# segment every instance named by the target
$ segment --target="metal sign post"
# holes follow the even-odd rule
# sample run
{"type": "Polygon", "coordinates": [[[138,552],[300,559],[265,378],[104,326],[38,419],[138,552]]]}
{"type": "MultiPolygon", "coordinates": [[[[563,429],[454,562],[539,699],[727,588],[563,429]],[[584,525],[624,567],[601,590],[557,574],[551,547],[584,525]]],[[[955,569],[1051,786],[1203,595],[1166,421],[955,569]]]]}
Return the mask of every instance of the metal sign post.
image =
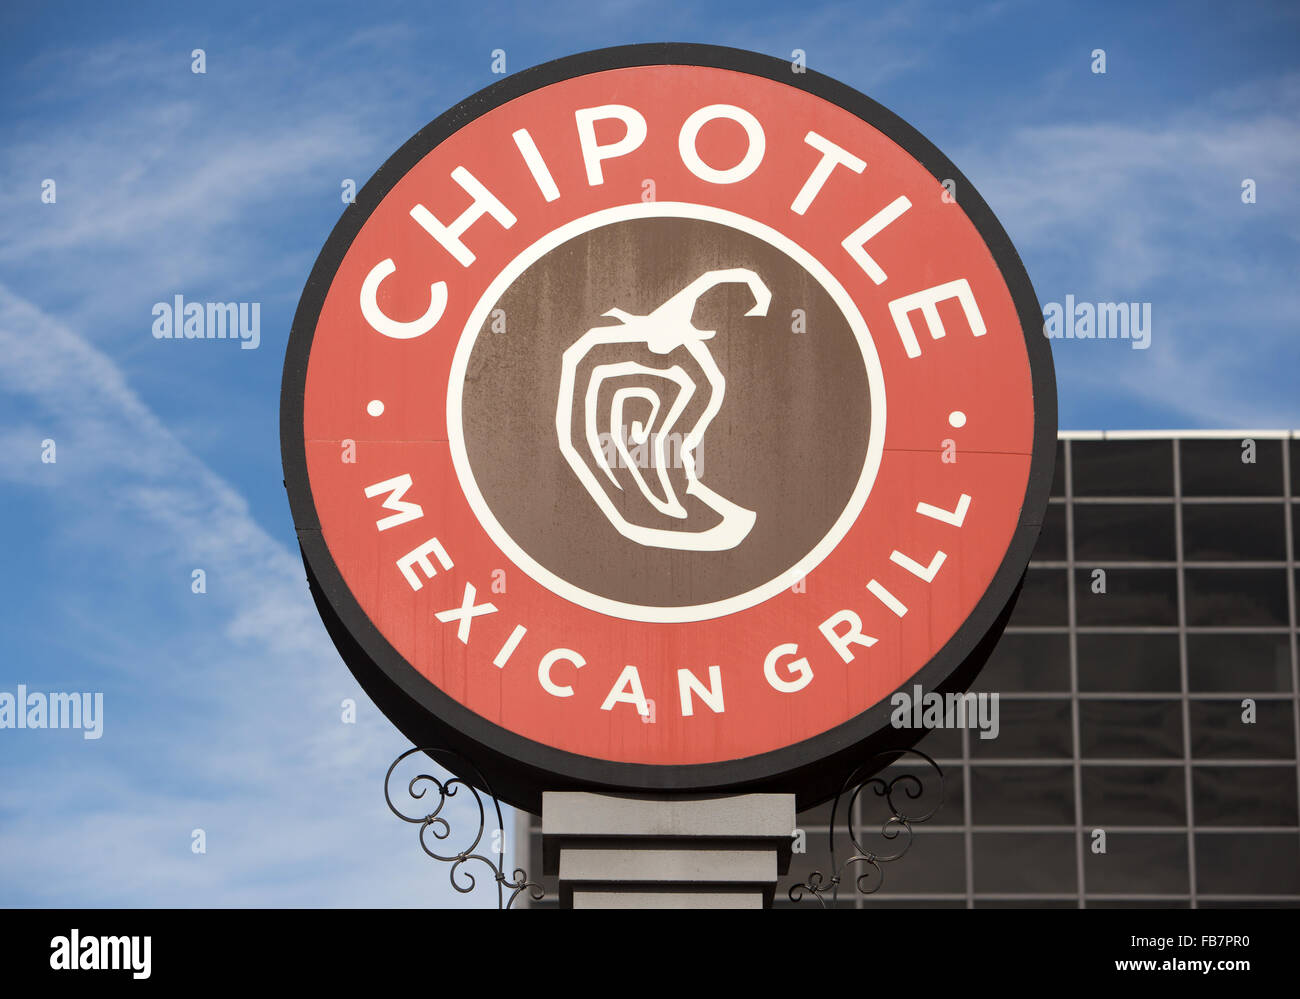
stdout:
{"type": "Polygon", "coordinates": [[[789,794],[755,794],[714,797],[613,796],[579,792],[545,792],[543,801],[544,873],[558,875],[562,908],[770,908],[778,876],[787,872],[791,858],[791,832],[795,827],[795,797],[789,794]]]}

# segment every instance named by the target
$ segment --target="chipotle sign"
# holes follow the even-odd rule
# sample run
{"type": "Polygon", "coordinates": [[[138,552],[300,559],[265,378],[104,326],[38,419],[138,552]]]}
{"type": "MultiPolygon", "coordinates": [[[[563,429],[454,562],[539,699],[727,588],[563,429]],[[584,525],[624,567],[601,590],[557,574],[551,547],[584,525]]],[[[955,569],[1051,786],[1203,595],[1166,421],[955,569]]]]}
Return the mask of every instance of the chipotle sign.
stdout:
{"type": "Polygon", "coordinates": [[[344,657],[374,700],[413,741],[470,755],[505,799],[535,808],[544,789],[797,791],[809,805],[868,751],[901,744],[888,722],[890,694],[902,688],[949,689],[966,683],[996,638],[1042,523],[1055,444],[1055,388],[1038,305],[1021,263],[991,211],[950,162],[904,121],[838,82],[761,55],[706,46],[650,44],[583,54],[525,71],[473,96],[420,131],[379,170],[336,226],[310,277],[293,325],[282,394],[282,448],[295,525],[319,608],[344,657]]]}

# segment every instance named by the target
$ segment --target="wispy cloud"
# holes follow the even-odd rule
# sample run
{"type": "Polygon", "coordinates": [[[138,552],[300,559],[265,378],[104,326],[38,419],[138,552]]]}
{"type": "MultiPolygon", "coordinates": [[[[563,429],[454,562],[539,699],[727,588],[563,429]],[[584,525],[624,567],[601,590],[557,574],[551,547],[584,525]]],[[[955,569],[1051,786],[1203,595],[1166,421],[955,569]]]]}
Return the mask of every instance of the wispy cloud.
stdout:
{"type": "MultiPolygon", "coordinates": [[[[420,853],[411,829],[388,814],[381,797],[382,773],[406,743],[370,705],[344,669],[316,617],[299,560],[254,523],[239,492],[193,457],[134,393],[106,354],[0,285],[0,389],[28,418],[28,431],[3,437],[0,471],[66,525],[46,542],[55,558],[73,533],[78,557],[103,566],[129,600],[153,600],[159,613],[135,617],[128,634],[111,624],[122,608],[113,592],[65,593],[58,626],[65,650],[85,646],[82,668],[69,671],[37,623],[32,637],[18,620],[9,622],[6,635],[13,650],[40,645],[41,655],[26,662],[11,653],[3,673],[6,687],[69,679],[108,690],[104,739],[51,742],[52,733],[8,733],[0,795],[0,852],[7,858],[0,903],[94,905],[363,904],[455,904],[443,870],[420,853]],[[59,461],[43,470],[36,454],[41,434],[56,440],[59,461]],[[190,594],[188,566],[204,567],[210,592],[190,594]],[[189,849],[192,826],[206,830],[209,853],[195,856],[189,849]],[[357,725],[341,723],[340,701],[349,696],[359,704],[357,725]]],[[[470,819],[463,802],[452,813],[470,819]]]]}
{"type": "MultiPolygon", "coordinates": [[[[1300,200],[1292,180],[1300,170],[1300,77],[1289,75],[1226,91],[1203,104],[1153,123],[1095,120],[1026,127],[999,144],[981,143],[953,156],[999,215],[1028,264],[1041,300],[1060,302],[1068,293],[1083,301],[1152,301],[1155,331],[1149,351],[1131,351],[1124,342],[1056,341],[1054,345],[1064,399],[1076,414],[1101,398],[1128,413],[1138,406],[1188,426],[1293,426],[1300,422],[1292,376],[1300,365],[1294,330],[1300,296],[1293,276],[1300,231],[1300,200]],[[1244,179],[1255,181],[1258,202],[1246,205],[1241,198],[1244,179]]],[[[1090,424],[1116,425],[1092,415],[1090,424]]]]}
{"type": "Polygon", "coordinates": [[[47,52],[26,69],[41,81],[30,100],[29,113],[15,124],[0,156],[0,210],[13,222],[0,231],[0,268],[24,286],[60,300],[64,318],[94,320],[96,339],[112,335],[119,323],[103,320],[182,288],[216,284],[246,296],[280,283],[298,283],[311,260],[308,253],[269,255],[266,232],[254,220],[268,212],[332,204],[341,212],[340,183],[345,176],[364,182],[391,141],[380,106],[393,97],[328,79],[316,81],[308,56],[283,45],[211,51],[207,75],[190,73],[187,47],[177,42],[109,42],[96,49],[47,52]],[[57,183],[57,205],[40,204],[35,194],[46,177],[57,183]],[[64,105],[75,96],[80,102],[71,114],[64,105]]]}

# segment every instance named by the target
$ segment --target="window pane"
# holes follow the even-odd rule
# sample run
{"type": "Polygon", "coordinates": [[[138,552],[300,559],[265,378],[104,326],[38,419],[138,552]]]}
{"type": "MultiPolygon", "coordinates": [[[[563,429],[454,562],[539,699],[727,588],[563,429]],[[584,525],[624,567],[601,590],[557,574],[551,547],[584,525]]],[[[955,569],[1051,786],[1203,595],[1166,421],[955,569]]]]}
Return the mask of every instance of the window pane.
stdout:
{"type": "MultiPolygon", "coordinates": [[[[912,845],[898,862],[882,864],[884,875],[883,893],[965,893],[965,846],[963,833],[933,832],[922,825],[914,828],[912,845]]],[[[885,854],[896,852],[901,840],[886,841],[876,836],[867,832],[862,845],[885,854]]],[[[850,898],[854,893],[852,878],[867,871],[867,866],[849,867],[845,873],[848,892],[841,888],[841,899],[850,898]]],[[[846,855],[837,858],[842,862],[846,855]]]]}
{"type": "Polygon", "coordinates": [[[1198,894],[1300,894],[1300,851],[1296,847],[1296,833],[1203,833],[1196,834],[1196,861],[1198,894]]]}
{"type": "Polygon", "coordinates": [[[973,823],[982,825],[1074,825],[1073,767],[973,766],[971,773],[973,823]]]}
{"type": "Polygon", "coordinates": [[[1184,773],[1182,766],[1107,766],[1087,765],[1081,768],[1084,821],[1087,826],[1124,825],[1183,825],[1186,821],[1184,773]]]}
{"type": "Polygon", "coordinates": [[[1074,508],[1075,562],[1098,561],[1172,561],[1176,559],[1175,532],[1175,511],[1173,503],[1121,504],[1097,504],[1077,503],[1074,508]]]}
{"type": "Polygon", "coordinates": [[[1068,614],[1066,580],[1068,574],[1062,569],[1050,569],[1030,568],[1027,573],[1025,581],[1009,624],[1018,626],[1068,625],[1068,614]]]}
{"type": "Polygon", "coordinates": [[[1073,490],[1074,496],[1173,496],[1172,449],[1170,440],[1146,441],[1071,441],[1070,446],[1072,456],[1073,490]]]}
{"type": "Polygon", "coordinates": [[[1100,899],[1088,897],[1087,902],[1087,908],[1092,909],[1185,909],[1190,907],[1189,900],[1169,899],[1136,899],[1132,900],[1114,899],[1100,899]]]}
{"type": "Polygon", "coordinates": [[[1050,493],[1051,497],[1065,497],[1065,446],[1063,441],[1058,440],[1056,446],[1056,452],[1054,472],[1050,493]]]}
{"type": "Polygon", "coordinates": [[[1273,634],[1189,634],[1187,638],[1189,689],[1194,692],[1287,692],[1291,690],[1291,655],[1289,638],[1285,633],[1273,634]]]}
{"type": "Polygon", "coordinates": [[[975,833],[973,837],[974,888],[979,893],[1027,893],[1074,892],[1078,891],[1074,834],[975,833]]]}
{"type": "Polygon", "coordinates": [[[1069,700],[1015,700],[999,699],[999,736],[994,739],[981,739],[973,732],[970,741],[970,753],[973,758],[999,758],[1068,759],[1072,757],[1071,720],[1069,700]]]}
{"type": "Polygon", "coordinates": [[[1044,691],[1068,691],[1070,686],[1069,675],[1069,641],[1067,633],[1044,634],[1004,633],[971,689],[983,691],[1031,692],[1044,691]]]}
{"type": "MultiPolygon", "coordinates": [[[[1192,701],[1189,706],[1192,755],[1198,759],[1250,758],[1259,759],[1295,759],[1295,746],[1293,722],[1294,708],[1289,700],[1258,700],[1254,702],[1255,721],[1251,722],[1242,720],[1246,711],[1240,700],[1210,701],[1192,701]]],[[[1296,787],[1292,771],[1292,791],[1296,787]]]]}
{"type": "Polygon", "coordinates": [[[1085,848],[1085,883],[1088,893],[1121,894],[1166,894],[1185,893],[1189,891],[1188,841],[1185,833],[1130,833],[1112,832],[1107,835],[1106,854],[1097,854],[1085,848]]]}
{"type": "Polygon", "coordinates": [[[1198,826],[1295,826],[1297,822],[1297,808],[1293,769],[1258,766],[1231,767],[1202,766],[1193,768],[1193,788],[1196,822],[1198,826]]]}
{"type": "MultiPolygon", "coordinates": [[[[938,909],[965,909],[967,904],[961,899],[899,899],[890,897],[887,893],[883,892],[865,896],[860,896],[858,900],[862,908],[881,909],[915,909],[919,910],[938,909]]],[[[808,900],[797,908],[817,907],[816,901],[808,900]]],[[[849,897],[841,893],[842,904],[849,897]]],[[[784,896],[778,891],[778,902],[784,896]]],[[[789,907],[787,904],[780,907],[789,907]]]]}
{"type": "Polygon", "coordinates": [[[1077,638],[1079,690],[1089,692],[1157,692],[1181,690],[1178,636],[1173,634],[1129,633],[1125,634],[1080,634],[1077,638]]]}
{"type": "Polygon", "coordinates": [[[1079,567],[1076,571],[1076,607],[1077,623],[1081,626],[1174,625],[1178,622],[1177,605],[1177,577],[1175,569],[1140,569],[1110,568],[1101,570],[1079,567]],[[1104,592],[1093,592],[1104,584],[1104,592]]]}
{"type": "Polygon", "coordinates": [[[1186,569],[1185,578],[1188,625],[1196,626],[1288,626],[1287,592],[1285,569],[1186,569]]]}
{"type": "Polygon", "coordinates": [[[1272,899],[1265,898],[1243,899],[1206,899],[1202,897],[1198,902],[1198,907],[1202,909],[1257,909],[1268,908],[1291,909],[1296,908],[1296,902],[1282,898],[1272,899]]]}
{"type": "Polygon", "coordinates": [[[1284,506],[1254,503],[1250,504],[1183,504],[1184,558],[1190,561],[1214,561],[1255,560],[1286,561],[1284,506]]]}
{"type": "Polygon", "coordinates": [[[945,759],[958,759],[962,758],[961,737],[961,730],[953,728],[937,728],[929,731],[915,744],[915,748],[925,753],[936,760],[945,759]]]}
{"type": "Polygon", "coordinates": [[[1079,708],[1081,752],[1084,758],[1107,758],[1124,757],[1147,758],[1179,758],[1183,756],[1181,704],[1174,701],[1080,701],[1079,708]]]}
{"type": "Polygon", "coordinates": [[[1076,897],[1064,897],[1057,899],[1029,898],[1008,898],[1004,899],[992,898],[982,898],[974,900],[974,908],[979,909],[1075,909],[1079,906],[1076,897]]]}
{"type": "Polygon", "coordinates": [[[1183,496],[1282,495],[1281,440],[1255,439],[1255,462],[1243,462],[1243,456],[1249,456],[1240,439],[1202,439],[1179,441],[1183,496]]]}

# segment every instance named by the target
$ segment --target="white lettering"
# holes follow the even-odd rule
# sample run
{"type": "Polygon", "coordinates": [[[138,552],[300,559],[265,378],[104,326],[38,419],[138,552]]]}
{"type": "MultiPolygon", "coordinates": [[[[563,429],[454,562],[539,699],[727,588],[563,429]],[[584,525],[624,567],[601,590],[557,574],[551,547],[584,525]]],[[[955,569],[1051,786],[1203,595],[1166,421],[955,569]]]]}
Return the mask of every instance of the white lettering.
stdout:
{"type": "Polygon", "coordinates": [[[611,711],[617,703],[629,703],[634,705],[641,716],[648,716],[650,711],[641,683],[638,669],[633,665],[626,665],[602,705],[602,710],[611,711]]]}
{"type": "Polygon", "coordinates": [[[946,335],[937,307],[938,302],[956,298],[961,305],[974,336],[981,338],[987,331],[968,281],[962,278],[905,296],[890,302],[889,307],[909,359],[920,355],[920,347],[908,314],[911,310],[920,309],[932,339],[938,340],[946,335]]]}
{"type": "Polygon", "coordinates": [[[433,537],[395,562],[413,591],[421,590],[423,583],[413,571],[412,566],[417,564],[423,572],[426,578],[432,578],[437,572],[427,557],[430,552],[434,553],[444,570],[451,570],[453,563],[438,539],[433,537]]]}
{"type": "Polygon", "coordinates": [[[684,164],[698,178],[714,184],[733,184],[748,178],[760,165],[765,152],[765,135],[759,122],[750,112],[729,104],[716,104],[700,108],[687,118],[679,134],[679,152],[684,164]],[[735,166],[721,171],[703,162],[696,147],[699,132],[706,123],[717,119],[731,120],[741,125],[746,132],[748,143],[746,153],[735,166]]]}
{"type": "Polygon", "coordinates": [[[864,248],[866,243],[911,207],[910,200],[901,195],[847,237],[841,245],[877,286],[886,281],[886,275],[882,268],[866,253],[864,248]]]}
{"type": "Polygon", "coordinates": [[[777,674],[776,668],[779,657],[797,655],[798,647],[794,642],[774,647],[768,654],[764,662],[764,674],[769,684],[778,692],[794,692],[805,688],[813,677],[813,672],[806,657],[802,657],[786,665],[794,675],[794,679],[784,679],[777,674]]]}
{"type": "Polygon", "coordinates": [[[870,647],[877,643],[877,639],[867,635],[862,631],[862,621],[856,613],[846,609],[839,612],[824,621],[819,627],[824,637],[845,663],[852,662],[856,655],[849,649],[852,644],[870,647]],[[836,626],[846,623],[850,626],[842,635],[836,631],[836,626]]]}
{"type": "Polygon", "coordinates": [[[800,215],[804,215],[837,166],[845,166],[860,175],[866,167],[865,162],[814,131],[809,131],[806,135],[804,141],[822,153],[822,157],[799,192],[791,206],[792,211],[800,215]]]}
{"type": "Polygon", "coordinates": [[[505,229],[510,229],[516,223],[516,217],[479,181],[464,166],[458,166],[452,171],[451,178],[473,198],[470,206],[449,226],[443,225],[423,204],[416,204],[410,211],[409,215],[463,266],[467,267],[475,261],[475,256],[465,245],[460,238],[469,227],[486,214],[491,216],[505,229]]]}
{"type": "Polygon", "coordinates": [[[572,664],[576,670],[586,665],[585,659],[579,654],[569,649],[557,648],[546,653],[539,662],[538,671],[539,683],[545,691],[557,697],[566,697],[573,696],[574,690],[572,686],[558,684],[553,681],[551,671],[554,665],[560,661],[566,661],[572,664]]]}
{"type": "Polygon", "coordinates": [[[413,483],[411,475],[407,473],[366,487],[364,491],[366,497],[371,498],[382,493],[389,493],[381,505],[385,509],[392,510],[397,512],[376,522],[377,529],[382,532],[396,526],[421,518],[423,514],[421,505],[401,499],[413,483]]]}
{"type": "Polygon", "coordinates": [[[418,319],[407,322],[395,320],[382,311],[378,303],[379,284],[396,270],[395,262],[390,258],[379,262],[368,274],[363,283],[360,294],[360,305],[363,317],[375,331],[393,339],[411,339],[429,332],[437,323],[444,313],[448,300],[446,283],[441,281],[430,284],[430,303],[423,316],[418,319]]]}
{"type": "Polygon", "coordinates": [[[647,127],[644,117],[633,108],[622,105],[605,105],[597,107],[576,110],[575,115],[581,149],[587,175],[589,186],[598,186],[604,183],[602,161],[625,155],[637,149],[647,137],[647,127]],[[602,119],[617,119],[623,122],[626,128],[625,136],[616,142],[604,145],[597,144],[594,122],[602,119]]]}
{"type": "Polygon", "coordinates": [[[463,644],[467,644],[472,620],[475,617],[498,612],[493,603],[475,604],[476,590],[474,586],[467,582],[464,589],[463,601],[460,607],[436,613],[436,619],[442,623],[458,621],[457,638],[463,644]]]}
{"type": "Polygon", "coordinates": [[[693,702],[692,693],[698,694],[703,702],[715,713],[724,713],[725,710],[719,665],[709,666],[709,685],[707,689],[700,680],[688,669],[682,668],[678,670],[679,693],[683,717],[693,716],[693,702]]]}

